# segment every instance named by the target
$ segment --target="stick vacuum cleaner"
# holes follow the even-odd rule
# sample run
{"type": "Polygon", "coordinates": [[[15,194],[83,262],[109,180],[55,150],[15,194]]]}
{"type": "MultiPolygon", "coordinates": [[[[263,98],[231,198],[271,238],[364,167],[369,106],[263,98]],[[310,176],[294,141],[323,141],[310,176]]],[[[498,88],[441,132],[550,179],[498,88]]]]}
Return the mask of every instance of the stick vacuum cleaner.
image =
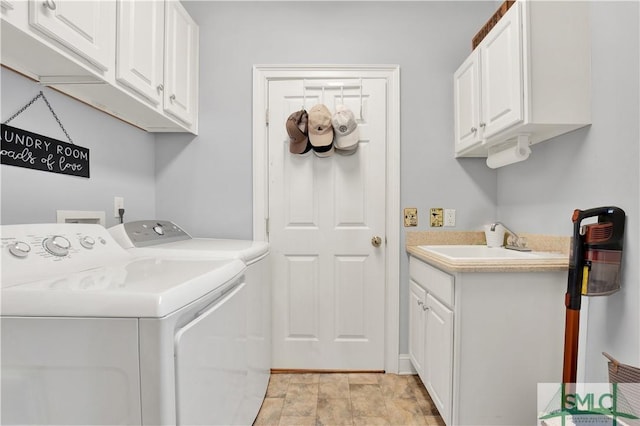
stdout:
{"type": "Polygon", "coordinates": [[[568,285],[565,297],[566,314],[563,374],[563,384],[576,384],[581,296],[600,296],[612,294],[620,289],[620,273],[625,223],[625,212],[617,207],[600,207],[586,210],[575,210],[572,219],[574,225],[573,239],[569,264],[568,285]],[[597,217],[597,222],[581,226],[582,220],[597,217]]]}

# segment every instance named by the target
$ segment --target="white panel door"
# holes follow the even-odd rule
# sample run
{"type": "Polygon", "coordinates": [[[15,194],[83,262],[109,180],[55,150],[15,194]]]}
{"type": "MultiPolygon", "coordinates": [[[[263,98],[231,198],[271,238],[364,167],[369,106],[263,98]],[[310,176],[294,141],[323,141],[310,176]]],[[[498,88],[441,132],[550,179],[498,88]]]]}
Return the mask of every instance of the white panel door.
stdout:
{"type": "Polygon", "coordinates": [[[384,79],[363,79],[362,84],[362,97],[358,88],[303,90],[303,80],[269,81],[269,237],[273,262],[273,367],[296,369],[384,370],[385,219],[386,83],[384,79]],[[317,103],[324,103],[333,114],[338,104],[345,103],[359,118],[360,143],[356,153],[347,157],[339,154],[324,158],[317,157],[312,152],[302,155],[290,154],[285,123],[288,116],[302,107],[304,101],[307,112],[317,103]],[[382,237],[382,246],[374,247],[371,241],[374,236],[382,237]]]}
{"type": "Polygon", "coordinates": [[[159,105],[162,101],[164,50],[164,2],[153,0],[118,0],[118,7],[116,79],[142,96],[155,106],[159,105]]]}

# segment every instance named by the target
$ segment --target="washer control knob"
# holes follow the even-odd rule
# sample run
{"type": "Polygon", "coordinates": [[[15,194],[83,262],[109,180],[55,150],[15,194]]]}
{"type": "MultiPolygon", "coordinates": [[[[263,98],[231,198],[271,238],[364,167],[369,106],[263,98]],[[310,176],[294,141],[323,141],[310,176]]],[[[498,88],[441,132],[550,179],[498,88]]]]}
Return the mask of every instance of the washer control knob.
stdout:
{"type": "Polygon", "coordinates": [[[153,230],[159,235],[164,235],[164,230],[162,225],[161,224],[157,224],[157,225],[153,227],[153,230]]]}
{"type": "Polygon", "coordinates": [[[26,243],[21,241],[18,241],[13,243],[8,246],[9,250],[10,253],[15,256],[21,258],[23,258],[27,256],[31,250],[31,249],[30,245],[26,243]]]}
{"type": "Polygon", "coordinates": [[[52,255],[62,257],[67,255],[71,246],[71,245],[68,239],[62,236],[53,236],[46,239],[43,244],[45,249],[52,255]]]}
{"type": "Polygon", "coordinates": [[[87,249],[93,249],[94,245],[95,245],[95,241],[92,237],[88,236],[84,236],[79,239],[81,246],[87,249]]]}

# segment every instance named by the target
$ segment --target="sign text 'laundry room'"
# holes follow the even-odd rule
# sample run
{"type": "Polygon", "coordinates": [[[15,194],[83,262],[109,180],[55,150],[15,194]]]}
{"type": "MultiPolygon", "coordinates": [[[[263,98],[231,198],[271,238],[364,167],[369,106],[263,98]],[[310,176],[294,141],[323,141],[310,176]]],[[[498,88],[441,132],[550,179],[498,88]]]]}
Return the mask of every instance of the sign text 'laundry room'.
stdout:
{"type": "Polygon", "coordinates": [[[1,144],[0,151],[0,163],[10,165],[49,172],[89,178],[89,149],[10,126],[2,123],[0,133],[1,144]]]}

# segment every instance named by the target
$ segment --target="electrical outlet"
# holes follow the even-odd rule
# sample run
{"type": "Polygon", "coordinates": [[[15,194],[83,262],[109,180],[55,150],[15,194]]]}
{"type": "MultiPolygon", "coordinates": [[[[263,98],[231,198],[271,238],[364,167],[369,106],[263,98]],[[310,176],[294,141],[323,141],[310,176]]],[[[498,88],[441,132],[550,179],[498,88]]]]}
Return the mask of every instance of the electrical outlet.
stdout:
{"type": "Polygon", "coordinates": [[[114,216],[115,218],[119,218],[119,209],[124,209],[124,198],[122,197],[115,196],[114,199],[114,216]]]}
{"type": "Polygon", "coordinates": [[[447,227],[454,227],[455,225],[456,216],[455,209],[444,209],[444,226],[447,227]]]}
{"type": "Polygon", "coordinates": [[[413,227],[417,226],[418,222],[417,212],[417,208],[405,208],[404,211],[404,226],[407,227],[413,227]]]}
{"type": "Polygon", "coordinates": [[[443,208],[431,208],[430,211],[430,226],[433,227],[442,227],[443,225],[443,208]]]}

